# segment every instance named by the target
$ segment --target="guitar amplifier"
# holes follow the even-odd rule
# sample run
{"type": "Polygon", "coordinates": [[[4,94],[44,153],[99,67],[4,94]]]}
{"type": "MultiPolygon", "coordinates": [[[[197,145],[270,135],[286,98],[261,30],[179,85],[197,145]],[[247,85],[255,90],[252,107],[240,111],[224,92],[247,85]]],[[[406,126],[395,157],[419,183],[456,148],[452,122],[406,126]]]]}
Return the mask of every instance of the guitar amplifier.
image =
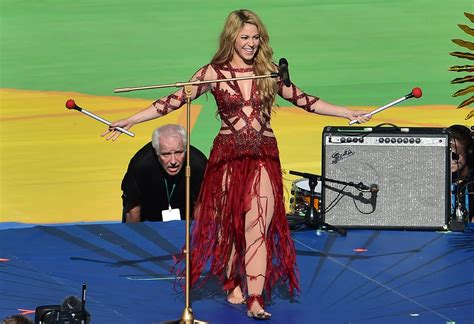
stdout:
{"type": "Polygon", "coordinates": [[[323,133],[322,160],[322,216],[325,222],[334,226],[350,228],[419,229],[447,229],[450,209],[450,179],[451,181],[448,130],[444,128],[403,128],[381,127],[377,128],[363,127],[325,127],[323,133]],[[336,181],[362,185],[356,187],[339,183],[336,181]]]}

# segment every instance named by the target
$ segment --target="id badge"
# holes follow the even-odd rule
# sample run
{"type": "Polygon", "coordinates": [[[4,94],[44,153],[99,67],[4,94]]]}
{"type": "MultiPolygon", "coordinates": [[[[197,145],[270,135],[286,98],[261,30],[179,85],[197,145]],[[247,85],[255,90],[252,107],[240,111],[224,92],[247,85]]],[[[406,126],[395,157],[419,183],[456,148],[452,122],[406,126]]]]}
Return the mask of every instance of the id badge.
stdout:
{"type": "Polygon", "coordinates": [[[180,211],[178,208],[172,208],[174,209],[169,208],[171,209],[162,210],[162,220],[165,222],[175,220],[181,220],[180,211]]]}

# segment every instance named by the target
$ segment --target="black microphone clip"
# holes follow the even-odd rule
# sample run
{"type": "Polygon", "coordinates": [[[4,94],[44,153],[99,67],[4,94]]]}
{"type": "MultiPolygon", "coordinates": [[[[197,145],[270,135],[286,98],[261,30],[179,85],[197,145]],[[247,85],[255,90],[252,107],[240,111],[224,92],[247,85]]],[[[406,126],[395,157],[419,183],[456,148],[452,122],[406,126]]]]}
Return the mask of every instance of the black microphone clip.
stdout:
{"type": "Polygon", "coordinates": [[[366,192],[370,190],[370,188],[361,182],[359,182],[359,183],[355,185],[355,189],[356,188],[361,191],[365,191],[366,192]]]}

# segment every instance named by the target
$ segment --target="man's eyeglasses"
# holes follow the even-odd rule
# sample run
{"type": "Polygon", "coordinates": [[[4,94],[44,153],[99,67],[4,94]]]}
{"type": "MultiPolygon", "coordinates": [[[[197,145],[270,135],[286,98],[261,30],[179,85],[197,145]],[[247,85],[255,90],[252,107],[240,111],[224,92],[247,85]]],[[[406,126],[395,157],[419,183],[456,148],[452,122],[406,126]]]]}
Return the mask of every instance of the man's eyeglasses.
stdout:
{"type": "Polygon", "coordinates": [[[454,152],[451,152],[451,159],[457,161],[458,161],[460,157],[458,153],[454,152]]]}

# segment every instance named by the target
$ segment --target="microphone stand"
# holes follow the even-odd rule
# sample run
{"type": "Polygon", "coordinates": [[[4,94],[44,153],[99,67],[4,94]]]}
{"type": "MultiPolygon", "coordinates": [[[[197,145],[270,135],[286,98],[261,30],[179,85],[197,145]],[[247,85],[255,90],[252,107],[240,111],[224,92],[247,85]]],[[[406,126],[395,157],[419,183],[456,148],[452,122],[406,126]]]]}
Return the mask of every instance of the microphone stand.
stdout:
{"type": "Polygon", "coordinates": [[[370,188],[365,185],[361,182],[355,185],[353,182],[346,182],[338,180],[328,178],[313,174],[290,170],[289,173],[295,175],[308,179],[309,183],[310,193],[310,198],[309,207],[306,212],[303,223],[307,226],[312,228],[333,230],[338,233],[342,236],[346,236],[347,230],[343,228],[336,227],[327,223],[322,220],[321,214],[317,213],[314,206],[314,200],[315,194],[314,190],[316,186],[318,181],[325,181],[354,187],[360,190],[369,190],[370,188]]]}
{"type": "Polygon", "coordinates": [[[190,160],[190,118],[192,87],[204,84],[206,84],[233,81],[257,79],[270,78],[275,78],[279,76],[278,72],[265,75],[237,77],[225,79],[205,80],[198,80],[186,82],[179,82],[171,84],[154,85],[137,87],[117,88],[113,90],[116,93],[163,88],[174,87],[183,87],[186,98],[186,122],[187,144],[186,149],[187,153],[185,171],[185,178],[186,184],[185,197],[186,215],[185,247],[184,251],[185,257],[185,307],[180,319],[176,320],[166,321],[162,323],[171,324],[207,324],[208,322],[202,321],[195,319],[191,308],[190,293],[190,208],[190,179],[191,175],[190,160]]]}

